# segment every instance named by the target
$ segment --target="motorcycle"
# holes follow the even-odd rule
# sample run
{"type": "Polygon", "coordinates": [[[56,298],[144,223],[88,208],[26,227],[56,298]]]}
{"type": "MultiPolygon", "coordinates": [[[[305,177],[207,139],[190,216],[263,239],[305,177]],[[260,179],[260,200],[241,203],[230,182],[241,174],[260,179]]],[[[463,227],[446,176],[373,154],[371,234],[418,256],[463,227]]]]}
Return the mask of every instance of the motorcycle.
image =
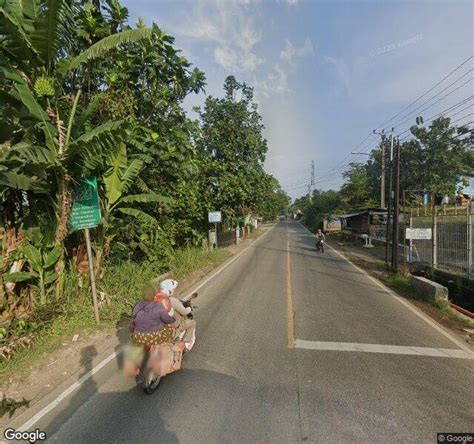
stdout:
{"type": "MultiPolygon", "coordinates": [[[[135,377],[137,385],[147,394],[153,394],[157,389],[161,381],[166,374],[179,370],[183,356],[187,352],[194,346],[195,336],[190,344],[185,344],[183,340],[186,332],[185,329],[178,327],[176,336],[172,342],[167,344],[162,344],[158,346],[148,346],[144,347],[144,352],[138,372],[135,377]],[[163,364],[164,360],[170,366],[166,368],[166,373],[163,372],[163,364]]],[[[182,316],[175,312],[175,316],[179,316],[183,319],[193,319],[193,310],[198,307],[193,305],[192,300],[196,298],[199,294],[195,293],[187,299],[181,300],[184,306],[192,308],[192,311],[186,316],[182,316]]]]}
{"type": "Polygon", "coordinates": [[[325,244],[324,239],[317,239],[316,242],[316,247],[317,251],[324,253],[325,244]]]}

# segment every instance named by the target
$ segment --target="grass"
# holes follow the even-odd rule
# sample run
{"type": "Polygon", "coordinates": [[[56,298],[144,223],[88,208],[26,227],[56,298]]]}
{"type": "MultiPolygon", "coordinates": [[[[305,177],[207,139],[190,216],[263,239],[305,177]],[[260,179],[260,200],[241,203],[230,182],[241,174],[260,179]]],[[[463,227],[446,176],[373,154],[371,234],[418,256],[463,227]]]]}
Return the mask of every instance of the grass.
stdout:
{"type": "MultiPolygon", "coordinates": [[[[9,360],[0,361],[0,378],[4,381],[12,374],[22,373],[34,362],[41,358],[45,353],[49,353],[59,348],[64,340],[69,338],[76,333],[85,334],[112,327],[125,318],[130,316],[133,305],[140,299],[143,289],[151,280],[161,274],[163,269],[162,264],[155,264],[147,262],[140,263],[129,261],[108,265],[102,280],[98,285],[98,290],[104,292],[110,296],[110,302],[101,309],[101,326],[96,326],[90,300],[90,289],[87,282],[87,278],[83,278],[84,286],[80,288],[81,277],[71,273],[66,277],[64,299],[65,311],[36,331],[37,340],[34,347],[20,350],[9,360]]],[[[221,263],[232,254],[226,249],[209,250],[198,248],[189,248],[176,251],[169,265],[171,275],[178,280],[198,270],[210,267],[214,267],[221,263]]]]}
{"type": "Polygon", "coordinates": [[[452,308],[447,300],[440,299],[432,300],[434,299],[426,300],[423,298],[412,284],[409,276],[390,272],[382,273],[381,279],[384,283],[404,296],[408,298],[424,302],[435,308],[438,312],[447,316],[452,319],[457,321],[467,327],[473,327],[474,323],[466,318],[459,315],[457,311],[452,308]]]}

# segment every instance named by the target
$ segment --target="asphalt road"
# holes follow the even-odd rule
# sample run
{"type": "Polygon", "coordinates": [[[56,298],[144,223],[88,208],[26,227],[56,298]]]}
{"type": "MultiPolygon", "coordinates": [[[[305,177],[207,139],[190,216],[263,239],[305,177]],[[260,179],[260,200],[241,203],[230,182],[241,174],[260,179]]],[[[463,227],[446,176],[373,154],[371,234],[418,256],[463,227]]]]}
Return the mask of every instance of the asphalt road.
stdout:
{"type": "MultiPolygon", "coordinates": [[[[183,370],[165,378],[157,392],[151,396],[144,395],[112,364],[91,379],[35,426],[47,430],[50,443],[238,443],[359,442],[436,442],[436,432],[464,432],[474,430],[474,360],[428,355],[437,349],[459,349],[454,343],[329,249],[323,254],[315,252],[313,238],[296,222],[281,222],[200,291],[197,342],[192,352],[186,357],[183,370]],[[411,347],[424,347],[426,355],[410,355],[411,347]],[[368,352],[356,344],[374,344],[375,352],[368,352]],[[399,346],[397,354],[390,352],[390,345],[399,346]],[[294,338],[299,348],[287,348],[294,338]],[[353,350],[342,350],[350,343],[353,350]]],[[[91,369],[85,350],[83,364],[85,373],[91,369]]]]}

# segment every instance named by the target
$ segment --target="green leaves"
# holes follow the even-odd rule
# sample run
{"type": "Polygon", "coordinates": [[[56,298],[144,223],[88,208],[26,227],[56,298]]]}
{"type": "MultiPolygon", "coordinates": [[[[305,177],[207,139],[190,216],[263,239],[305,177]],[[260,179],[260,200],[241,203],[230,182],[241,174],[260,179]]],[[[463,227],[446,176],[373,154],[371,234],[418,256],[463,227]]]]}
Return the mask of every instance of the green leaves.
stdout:
{"type": "Polygon", "coordinates": [[[152,224],[157,222],[155,218],[152,216],[140,210],[132,208],[120,208],[116,209],[123,214],[125,214],[136,218],[141,221],[145,223],[150,223],[152,224]]]}
{"type": "Polygon", "coordinates": [[[70,8],[66,8],[67,3],[63,0],[46,0],[46,6],[40,14],[34,24],[35,31],[31,35],[31,40],[32,44],[40,58],[50,72],[54,61],[57,56],[58,50],[61,43],[61,24],[65,22],[66,14],[71,12],[70,8]]]}
{"type": "Polygon", "coordinates": [[[104,56],[109,51],[117,48],[121,45],[134,43],[151,38],[153,31],[148,28],[142,28],[138,29],[132,29],[124,31],[120,33],[114,34],[104,38],[90,47],[72,60],[67,67],[68,71],[78,68],[83,63],[104,56]]]}
{"type": "Polygon", "coordinates": [[[56,245],[44,258],[44,267],[46,268],[50,268],[54,266],[61,256],[63,252],[63,247],[60,245],[56,245]]]}
{"type": "Polygon", "coordinates": [[[21,100],[23,104],[27,107],[30,112],[32,117],[39,121],[46,123],[50,119],[46,113],[36,100],[31,91],[25,84],[16,84],[15,88],[18,92],[21,100]]]}
{"type": "Polygon", "coordinates": [[[27,272],[14,272],[16,273],[6,274],[3,278],[5,282],[8,282],[15,283],[28,281],[38,276],[37,273],[27,272]]]}
{"type": "Polygon", "coordinates": [[[9,188],[28,191],[30,190],[38,193],[42,193],[47,191],[46,185],[41,181],[35,178],[32,178],[25,175],[12,172],[6,172],[0,171],[0,185],[2,185],[9,188]]]}
{"type": "Polygon", "coordinates": [[[33,272],[18,272],[7,275],[5,280],[8,282],[20,282],[31,281],[33,285],[37,287],[40,294],[40,300],[42,304],[46,303],[46,297],[49,290],[47,286],[51,285],[57,278],[58,276],[54,269],[54,267],[63,253],[63,246],[57,245],[51,249],[44,247],[38,248],[31,244],[27,244],[21,248],[21,252],[26,259],[33,272]]]}
{"type": "Polygon", "coordinates": [[[123,197],[121,201],[125,203],[151,203],[155,202],[157,203],[166,204],[170,203],[173,199],[158,194],[152,193],[148,193],[144,194],[138,194],[130,195],[123,197]]]}
{"type": "Polygon", "coordinates": [[[27,245],[22,248],[22,252],[34,270],[41,270],[43,266],[43,258],[40,250],[32,245],[30,244],[28,245],[27,245]]]}

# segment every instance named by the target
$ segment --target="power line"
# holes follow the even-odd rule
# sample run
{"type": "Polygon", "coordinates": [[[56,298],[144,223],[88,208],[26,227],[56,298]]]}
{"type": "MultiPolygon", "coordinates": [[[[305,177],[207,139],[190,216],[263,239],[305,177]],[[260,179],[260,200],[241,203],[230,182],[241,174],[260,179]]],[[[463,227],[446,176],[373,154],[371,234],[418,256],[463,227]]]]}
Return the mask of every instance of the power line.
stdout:
{"type": "MultiPolygon", "coordinates": [[[[451,125],[460,121],[466,118],[474,115],[474,112],[465,115],[453,121],[450,121],[450,125],[451,125]]],[[[400,139],[400,142],[406,141],[407,140],[413,136],[411,134],[406,136],[402,139],[400,139]]],[[[457,125],[463,127],[472,123],[473,122],[468,122],[462,125],[457,125]]],[[[463,134],[467,134],[467,131],[466,133],[463,134]]]]}
{"type": "MultiPolygon", "coordinates": [[[[471,55],[434,85],[397,113],[376,128],[376,130],[380,129],[400,116],[412,107],[460,69],[474,58],[474,56],[471,55]]],[[[413,113],[428,103],[461,80],[467,75],[473,71],[473,68],[458,78],[453,82],[404,116],[395,125],[399,126],[406,121],[412,118],[413,113]]],[[[322,179],[329,176],[334,176],[344,170],[350,163],[346,163],[352,154],[347,154],[343,159],[325,173],[317,177],[317,179],[322,179]]],[[[458,87],[443,96],[435,102],[421,110],[420,113],[429,109],[470,82],[472,77],[458,87]]],[[[450,107],[446,110],[438,114],[439,115],[460,106],[470,100],[472,96],[450,107]]],[[[372,137],[375,135],[371,133],[362,139],[356,147],[356,151],[360,150],[361,146],[372,137]]],[[[319,184],[331,182],[336,179],[332,179],[328,181],[321,181],[315,182],[319,184]]],[[[361,152],[367,153],[371,148],[369,147],[361,152]]],[[[462,120],[470,115],[466,115],[456,121],[462,120]]],[[[310,184],[307,183],[298,188],[306,187],[310,184]]],[[[402,134],[410,130],[409,129],[401,133],[402,134]]],[[[460,114],[461,111],[454,115],[460,114]]]]}
{"type": "Polygon", "coordinates": [[[375,129],[377,130],[381,128],[388,123],[389,123],[399,116],[401,114],[407,110],[421,99],[431,92],[433,90],[453,74],[459,70],[463,66],[471,60],[474,56],[472,55],[464,61],[453,70],[424,93],[399,112],[393,116],[388,120],[375,129]]]}
{"type": "MultiPolygon", "coordinates": [[[[434,115],[433,115],[426,119],[424,119],[424,123],[429,122],[440,116],[445,115],[448,117],[453,117],[448,114],[447,113],[463,105],[468,102],[474,98],[474,95],[469,96],[471,97],[466,98],[446,109],[434,115]]],[[[411,127],[410,127],[398,134],[400,136],[405,133],[409,131],[411,127]]],[[[464,110],[468,109],[473,105],[469,105],[469,106],[463,109],[464,110]]],[[[455,113],[456,116],[459,113],[455,113]]]]}
{"type": "MultiPolygon", "coordinates": [[[[418,114],[420,114],[428,109],[429,109],[441,101],[461,88],[468,83],[474,79],[471,77],[465,82],[453,90],[443,96],[435,102],[432,104],[426,107],[422,110],[418,111],[418,114]]],[[[405,122],[413,118],[413,114],[411,114],[407,116],[406,115],[404,119],[399,121],[394,124],[394,127],[398,127],[400,124],[405,122]]],[[[434,96],[429,100],[421,105],[422,106],[424,105],[437,96],[438,94],[434,96]]],[[[417,107],[413,112],[417,111],[420,107],[417,107]]],[[[443,91],[440,92],[444,92],[444,89],[443,91]]]]}

